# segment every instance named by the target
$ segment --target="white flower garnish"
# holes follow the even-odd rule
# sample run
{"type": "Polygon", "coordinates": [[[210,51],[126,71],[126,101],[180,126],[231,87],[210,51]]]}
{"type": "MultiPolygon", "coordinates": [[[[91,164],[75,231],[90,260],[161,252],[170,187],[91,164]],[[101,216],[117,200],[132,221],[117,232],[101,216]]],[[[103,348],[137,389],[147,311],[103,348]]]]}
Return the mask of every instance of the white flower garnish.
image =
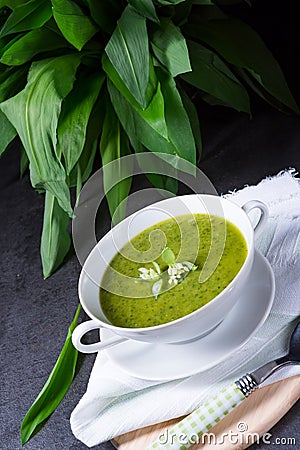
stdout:
{"type": "MultiPolygon", "coordinates": [[[[184,278],[188,275],[190,271],[193,271],[197,269],[196,265],[188,261],[179,262],[175,262],[176,257],[172,250],[167,246],[162,253],[162,259],[164,263],[168,265],[167,273],[169,277],[168,278],[168,283],[171,285],[176,285],[184,280],[184,278]]],[[[151,268],[149,269],[142,267],[138,269],[140,273],[140,279],[147,281],[155,281],[152,287],[152,292],[156,300],[160,294],[163,283],[163,275],[158,264],[154,260],[152,263],[155,269],[151,268]]]]}
{"type": "Polygon", "coordinates": [[[175,263],[169,266],[168,270],[169,278],[168,283],[177,285],[179,282],[183,281],[183,280],[188,273],[197,269],[197,266],[192,263],[186,261],[182,263],[175,263]]]}
{"type": "Polygon", "coordinates": [[[160,274],[153,269],[152,268],[148,269],[142,267],[138,269],[141,273],[140,274],[140,278],[147,281],[154,280],[158,279],[160,275],[160,274]]]}
{"type": "Polygon", "coordinates": [[[140,272],[140,277],[142,280],[149,281],[155,281],[155,282],[152,287],[152,292],[155,298],[156,299],[157,299],[161,289],[163,281],[160,276],[161,272],[159,265],[155,262],[152,262],[156,270],[152,269],[153,268],[147,269],[143,267],[138,269],[141,273],[140,272]]]}

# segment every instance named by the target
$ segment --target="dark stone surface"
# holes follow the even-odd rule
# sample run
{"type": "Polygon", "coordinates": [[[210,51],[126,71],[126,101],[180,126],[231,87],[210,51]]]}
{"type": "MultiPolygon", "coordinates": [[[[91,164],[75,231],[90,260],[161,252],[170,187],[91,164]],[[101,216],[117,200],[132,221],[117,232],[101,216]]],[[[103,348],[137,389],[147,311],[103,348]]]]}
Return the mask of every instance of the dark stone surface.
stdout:
{"type": "MultiPolygon", "coordinates": [[[[70,260],[46,282],[42,277],[39,248],[43,211],[43,198],[34,192],[27,177],[19,181],[19,151],[15,146],[0,159],[0,254],[0,297],[1,319],[0,331],[1,365],[0,379],[1,393],[0,424],[0,448],[4,450],[15,450],[20,448],[19,429],[23,417],[45,382],[59,354],[78,302],[77,284],[80,268],[75,256],[71,256],[70,260]]],[[[252,120],[245,116],[223,108],[209,108],[198,105],[203,137],[204,149],[200,167],[209,177],[220,193],[254,183],[285,168],[294,167],[300,170],[300,118],[293,115],[284,115],[264,105],[256,99],[254,103],[254,116],[252,120]]],[[[299,103],[300,97],[299,83],[300,71],[293,59],[299,52],[298,16],[290,10],[282,8],[282,3],[262,2],[264,6],[259,10],[258,2],[254,2],[252,11],[240,6],[240,15],[257,28],[274,51],[286,74],[293,92],[299,103]]],[[[82,450],[87,447],[75,439],[70,430],[69,419],[71,412],[85,391],[94,359],[92,355],[82,358],[82,366],[72,386],[63,401],[48,421],[46,425],[25,447],[29,450],[82,450]]],[[[299,418],[300,406],[299,401],[280,422],[270,431],[274,438],[296,438],[296,445],[253,445],[252,450],[277,448],[291,449],[300,448],[300,435],[299,418]]],[[[113,449],[109,442],[94,447],[98,450],[113,449]]],[[[79,320],[86,320],[83,312],[79,320]]]]}

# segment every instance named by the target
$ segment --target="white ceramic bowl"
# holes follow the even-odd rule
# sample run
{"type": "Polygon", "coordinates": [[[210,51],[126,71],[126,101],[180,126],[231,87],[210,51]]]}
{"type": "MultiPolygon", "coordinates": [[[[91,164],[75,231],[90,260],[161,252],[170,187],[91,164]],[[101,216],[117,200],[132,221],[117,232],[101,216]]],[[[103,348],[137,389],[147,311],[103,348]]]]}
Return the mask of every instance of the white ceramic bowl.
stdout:
{"type": "Polygon", "coordinates": [[[91,252],[85,262],[80,275],[78,290],[81,304],[83,308],[92,320],[83,323],[77,326],[73,333],[72,340],[74,345],[78,350],[88,353],[97,351],[128,339],[152,343],[181,343],[202,337],[214,329],[226,316],[242,294],[252,267],[254,256],[254,231],[258,232],[263,226],[268,216],[267,206],[261,202],[254,200],[246,203],[242,208],[228,200],[214,195],[202,195],[194,194],[175,197],[148,206],[128,217],[108,232],[98,243],[91,252]],[[170,217],[174,217],[189,213],[201,213],[221,216],[233,223],[242,233],[247,243],[248,253],[243,265],[238,273],[229,285],[218,295],[204,306],[193,312],[174,321],[160,325],[144,328],[125,328],[112,325],[104,315],[99,300],[99,287],[104,273],[109,263],[119,249],[135,236],[145,229],[170,217]],[[86,332],[96,328],[107,328],[115,333],[115,337],[106,343],[82,344],[81,339],[86,332]],[[257,207],[261,212],[259,222],[254,228],[248,216],[248,212],[257,207]]]}

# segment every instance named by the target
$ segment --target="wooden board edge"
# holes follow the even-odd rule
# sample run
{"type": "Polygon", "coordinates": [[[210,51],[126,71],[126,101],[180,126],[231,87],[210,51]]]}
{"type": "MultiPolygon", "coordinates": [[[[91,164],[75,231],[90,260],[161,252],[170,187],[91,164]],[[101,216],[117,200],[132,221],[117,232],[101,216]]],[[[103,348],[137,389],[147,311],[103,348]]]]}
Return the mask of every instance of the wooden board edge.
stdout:
{"type": "MultiPolygon", "coordinates": [[[[249,396],[246,400],[214,427],[209,431],[215,435],[217,441],[225,432],[236,430],[239,423],[243,423],[247,425],[247,436],[248,442],[241,442],[236,445],[230,445],[230,443],[219,445],[214,445],[214,448],[225,450],[241,449],[249,447],[253,443],[250,439],[252,435],[260,437],[269,431],[288,411],[296,402],[300,397],[300,375],[283,380],[259,389],[249,396]]],[[[182,419],[182,417],[172,420],[138,429],[116,437],[111,441],[115,448],[119,450],[142,450],[149,444],[157,439],[159,435],[182,419]]],[[[212,447],[203,443],[190,446],[190,450],[195,450],[201,448],[201,450],[207,450],[212,447]]]]}

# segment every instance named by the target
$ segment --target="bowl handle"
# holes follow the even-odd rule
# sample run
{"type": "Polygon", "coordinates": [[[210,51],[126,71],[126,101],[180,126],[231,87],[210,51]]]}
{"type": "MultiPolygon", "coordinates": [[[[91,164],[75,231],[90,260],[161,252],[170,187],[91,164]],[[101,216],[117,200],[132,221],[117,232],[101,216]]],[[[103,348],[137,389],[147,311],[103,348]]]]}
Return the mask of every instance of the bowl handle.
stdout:
{"type": "Polygon", "coordinates": [[[250,200],[243,205],[242,208],[246,213],[247,214],[252,210],[256,208],[258,208],[259,209],[261,214],[259,219],[257,223],[254,227],[254,231],[255,235],[257,235],[261,232],[265,225],[267,221],[269,216],[269,212],[268,208],[266,204],[260,201],[256,200],[250,200]]]}
{"type": "Polygon", "coordinates": [[[77,326],[74,330],[72,334],[72,342],[74,347],[79,351],[85,353],[93,353],[113,346],[122,342],[126,341],[127,339],[117,335],[114,336],[104,342],[98,342],[90,344],[83,344],[80,339],[88,332],[95,329],[101,329],[101,327],[97,321],[91,320],[82,323],[77,326]]]}

